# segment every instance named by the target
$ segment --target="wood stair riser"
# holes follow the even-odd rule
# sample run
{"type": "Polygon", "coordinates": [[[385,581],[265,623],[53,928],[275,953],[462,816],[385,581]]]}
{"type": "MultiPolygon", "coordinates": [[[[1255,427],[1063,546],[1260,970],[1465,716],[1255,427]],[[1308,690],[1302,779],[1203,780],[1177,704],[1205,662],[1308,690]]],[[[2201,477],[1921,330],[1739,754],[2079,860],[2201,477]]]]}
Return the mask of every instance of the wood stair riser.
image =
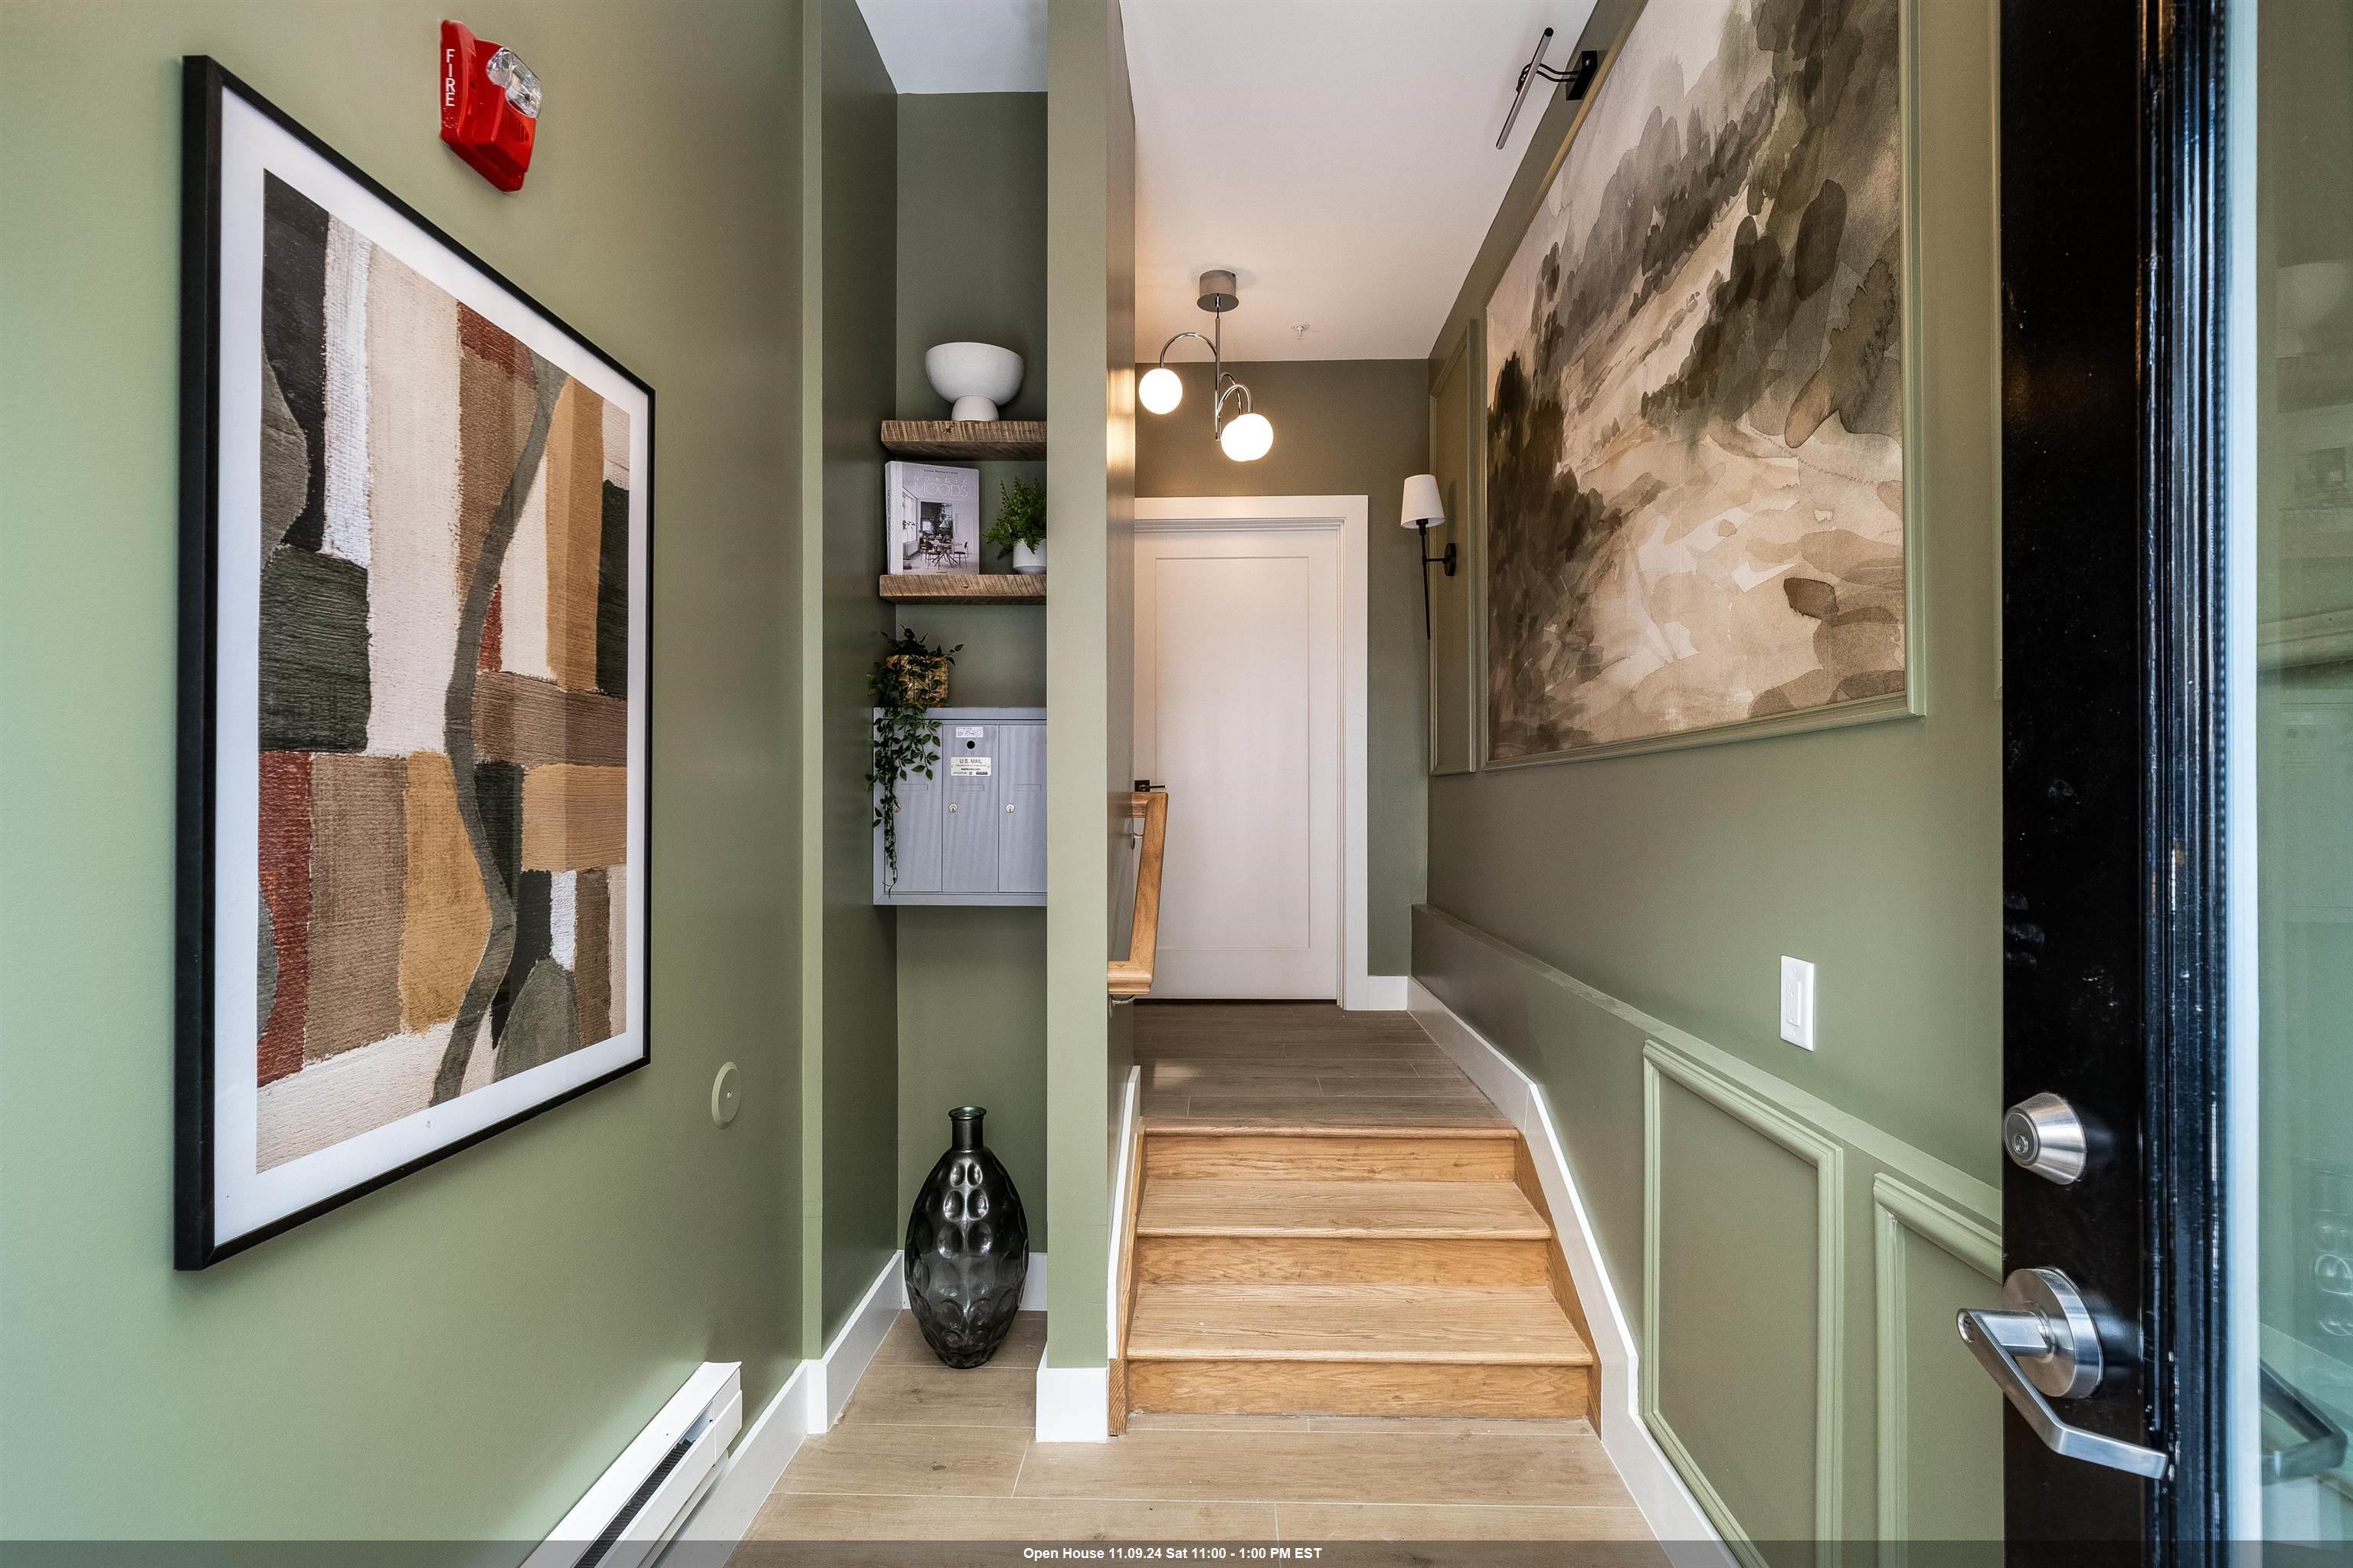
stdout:
{"type": "Polygon", "coordinates": [[[1290,1361],[1247,1360],[1131,1360],[1126,1366],[1126,1399],[1129,1410],[1164,1414],[1572,1418],[1588,1414],[1591,1370],[1583,1366],[1398,1362],[1290,1361]]]}
{"type": "Polygon", "coordinates": [[[1137,1284],[1414,1284],[1545,1285],[1548,1283],[1548,1243],[1518,1239],[1227,1236],[1137,1236],[1134,1246],[1137,1284]]]}
{"type": "Polygon", "coordinates": [[[1155,1131],[1145,1139],[1144,1178],[1227,1180],[1385,1181],[1514,1181],[1516,1164],[1515,1142],[1509,1137],[1347,1136],[1342,1137],[1298,1137],[1277,1134],[1227,1135],[1155,1131]]]}

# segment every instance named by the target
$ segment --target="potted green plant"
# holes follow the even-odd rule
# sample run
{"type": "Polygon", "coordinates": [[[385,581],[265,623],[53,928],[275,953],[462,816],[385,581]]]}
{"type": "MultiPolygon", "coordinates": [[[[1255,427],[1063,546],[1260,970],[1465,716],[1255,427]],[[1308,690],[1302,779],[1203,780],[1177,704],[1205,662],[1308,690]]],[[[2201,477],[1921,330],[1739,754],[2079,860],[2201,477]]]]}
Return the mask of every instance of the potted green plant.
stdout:
{"type": "Polygon", "coordinates": [[[993,548],[1010,551],[1016,572],[1024,575],[1042,575],[1045,571],[1046,504],[1043,488],[1016,477],[1000,487],[1000,507],[996,520],[984,537],[993,548]]]}
{"type": "Polygon", "coordinates": [[[869,675],[868,683],[875,712],[872,723],[872,764],[866,782],[876,794],[872,823],[883,831],[888,885],[894,887],[898,873],[896,852],[897,784],[919,773],[929,779],[938,760],[937,721],[926,716],[927,710],[946,704],[949,670],[961,646],[945,650],[927,643],[913,630],[902,630],[869,675]]]}

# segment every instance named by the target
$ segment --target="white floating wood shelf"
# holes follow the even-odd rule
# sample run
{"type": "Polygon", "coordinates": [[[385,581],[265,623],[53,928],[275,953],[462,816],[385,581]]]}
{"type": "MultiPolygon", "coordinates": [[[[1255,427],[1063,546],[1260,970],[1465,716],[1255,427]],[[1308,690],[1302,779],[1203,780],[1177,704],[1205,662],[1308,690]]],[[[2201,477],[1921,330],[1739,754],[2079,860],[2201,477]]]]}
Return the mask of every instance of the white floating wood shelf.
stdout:
{"type": "Polygon", "coordinates": [[[1046,456],[1046,423],[1039,420],[962,421],[943,420],[884,420],[881,427],[881,442],[890,453],[902,457],[968,461],[1040,460],[1046,456]]]}
{"type": "Polygon", "coordinates": [[[885,574],[879,578],[879,593],[883,599],[902,602],[1016,604],[1043,604],[1046,600],[1046,575],[936,573],[885,574]]]}

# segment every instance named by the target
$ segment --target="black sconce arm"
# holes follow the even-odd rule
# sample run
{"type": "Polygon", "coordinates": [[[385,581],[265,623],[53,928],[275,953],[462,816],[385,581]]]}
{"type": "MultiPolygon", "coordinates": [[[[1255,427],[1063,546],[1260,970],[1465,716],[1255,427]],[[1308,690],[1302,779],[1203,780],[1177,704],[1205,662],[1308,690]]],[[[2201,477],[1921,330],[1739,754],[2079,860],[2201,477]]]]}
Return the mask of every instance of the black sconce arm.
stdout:
{"type": "Polygon", "coordinates": [[[1445,574],[1451,577],[1457,574],[1458,546],[1454,542],[1449,542],[1441,554],[1433,556],[1427,550],[1427,532],[1430,523],[1425,519],[1415,524],[1421,551],[1422,579],[1425,614],[1425,638],[1429,641],[1433,636],[1428,568],[1434,565],[1442,565],[1445,574]]]}

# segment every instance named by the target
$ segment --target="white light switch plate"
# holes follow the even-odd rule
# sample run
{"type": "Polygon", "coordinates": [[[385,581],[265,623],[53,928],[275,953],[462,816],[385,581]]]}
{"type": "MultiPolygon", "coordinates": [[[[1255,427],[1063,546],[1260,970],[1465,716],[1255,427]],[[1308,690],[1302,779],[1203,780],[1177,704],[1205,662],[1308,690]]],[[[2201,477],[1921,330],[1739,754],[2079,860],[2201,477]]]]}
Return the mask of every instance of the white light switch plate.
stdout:
{"type": "Polygon", "coordinates": [[[1782,1040],[1810,1051],[1815,1049],[1814,1026],[1815,970],[1812,963],[1785,956],[1780,959],[1779,1031],[1782,1040]]]}

